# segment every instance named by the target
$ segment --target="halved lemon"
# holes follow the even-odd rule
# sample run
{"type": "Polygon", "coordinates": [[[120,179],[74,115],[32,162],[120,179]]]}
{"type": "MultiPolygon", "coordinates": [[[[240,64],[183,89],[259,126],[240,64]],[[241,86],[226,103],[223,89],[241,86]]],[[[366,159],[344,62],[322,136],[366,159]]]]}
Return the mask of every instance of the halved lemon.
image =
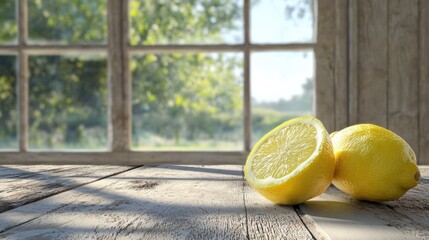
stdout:
{"type": "Polygon", "coordinates": [[[329,135],[320,121],[313,117],[302,117],[287,121],[270,131],[257,142],[248,156],[244,169],[245,178],[254,189],[269,200],[279,204],[292,205],[301,203],[322,193],[328,188],[333,178],[335,167],[335,162],[332,145],[329,135]]]}

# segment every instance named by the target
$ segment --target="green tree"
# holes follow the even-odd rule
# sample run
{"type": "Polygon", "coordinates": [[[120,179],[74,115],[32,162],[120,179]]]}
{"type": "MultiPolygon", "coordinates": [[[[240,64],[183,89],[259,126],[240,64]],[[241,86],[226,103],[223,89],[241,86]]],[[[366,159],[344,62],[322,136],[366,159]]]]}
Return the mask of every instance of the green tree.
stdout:
{"type": "Polygon", "coordinates": [[[0,56],[0,148],[16,148],[17,146],[16,135],[17,137],[17,106],[16,83],[16,56],[0,56]]]}
{"type": "Polygon", "coordinates": [[[4,1],[0,1],[0,43],[5,42],[11,42],[16,41],[17,33],[17,26],[15,18],[15,0],[2,0],[4,1]]]}
{"type": "Polygon", "coordinates": [[[100,43],[107,42],[107,27],[106,23],[107,17],[107,0],[93,0],[89,1],[85,0],[28,0],[28,17],[29,21],[28,30],[29,40],[32,42],[53,42],[63,44],[77,44],[100,43]]]}
{"type": "Polygon", "coordinates": [[[106,145],[107,125],[106,115],[107,111],[107,64],[105,59],[95,57],[84,59],[73,56],[30,56],[29,63],[31,76],[30,81],[29,106],[30,136],[30,146],[34,148],[87,148],[102,147],[106,145]]]}
{"type": "MultiPolygon", "coordinates": [[[[137,56],[133,58],[131,69],[133,76],[133,137],[135,146],[156,144],[156,137],[166,139],[168,145],[186,145],[186,142],[209,141],[214,145],[218,141],[226,141],[235,142],[233,148],[240,148],[242,135],[242,56],[230,54],[191,54],[152,54],[137,56]],[[168,139],[174,140],[168,144],[168,139]]],[[[237,30],[236,20],[241,18],[241,9],[239,1],[230,1],[191,0],[189,1],[131,1],[131,44],[143,44],[147,45],[173,43],[216,43],[223,42],[223,32],[237,30]]],[[[161,141],[159,145],[165,145],[166,141],[161,141]]]]}

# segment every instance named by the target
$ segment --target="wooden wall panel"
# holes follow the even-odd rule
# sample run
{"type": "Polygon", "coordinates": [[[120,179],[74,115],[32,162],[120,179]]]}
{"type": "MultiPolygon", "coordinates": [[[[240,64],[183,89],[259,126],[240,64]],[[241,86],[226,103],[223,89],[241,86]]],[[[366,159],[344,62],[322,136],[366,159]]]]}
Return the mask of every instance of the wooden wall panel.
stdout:
{"type": "Polygon", "coordinates": [[[335,25],[336,29],[335,40],[335,130],[340,130],[348,125],[348,97],[347,70],[348,59],[347,51],[348,45],[347,41],[348,39],[347,34],[348,24],[347,15],[348,17],[347,1],[341,0],[336,0],[335,9],[335,25]]]}
{"type": "Polygon", "coordinates": [[[420,10],[419,14],[420,22],[420,30],[420,70],[419,93],[419,144],[418,159],[420,164],[429,164],[429,96],[429,1],[425,0],[420,0],[420,10]]]}
{"type": "Polygon", "coordinates": [[[114,0],[108,0],[108,25],[109,59],[108,63],[109,67],[108,77],[109,97],[108,111],[109,118],[108,131],[109,149],[115,152],[126,151],[129,147],[129,133],[125,123],[126,119],[124,113],[124,109],[126,109],[126,103],[124,97],[125,90],[122,78],[122,61],[123,57],[122,46],[122,39],[121,21],[118,20],[121,18],[121,2],[114,0]]]}
{"type": "Polygon", "coordinates": [[[357,58],[358,64],[357,68],[358,74],[358,122],[363,123],[372,123],[386,127],[387,125],[387,92],[388,70],[388,17],[387,0],[363,0],[358,2],[357,6],[358,16],[358,53],[357,58]]]}
{"type": "Polygon", "coordinates": [[[392,130],[405,139],[416,152],[418,152],[418,110],[418,99],[419,67],[419,50],[418,7],[419,3],[418,0],[389,0],[389,38],[388,42],[389,52],[389,71],[388,94],[388,128],[392,130]]]}
{"type": "Polygon", "coordinates": [[[429,97],[428,48],[428,29],[429,25],[428,16],[429,2],[422,0],[411,0],[407,1],[399,0],[349,0],[348,17],[348,35],[349,63],[348,68],[349,100],[348,109],[349,125],[359,123],[372,123],[389,128],[401,136],[409,143],[416,153],[420,163],[428,163],[429,155],[429,129],[424,122],[429,122],[429,97]]]}
{"type": "Polygon", "coordinates": [[[332,1],[324,0],[320,0],[318,3],[317,45],[315,50],[316,56],[316,63],[315,100],[316,110],[315,108],[316,115],[323,123],[326,129],[330,132],[335,130],[335,96],[334,92],[335,86],[335,35],[336,31],[335,26],[335,9],[332,4],[332,1]]]}
{"type": "Polygon", "coordinates": [[[349,0],[347,12],[348,16],[348,53],[347,51],[348,59],[348,125],[353,125],[358,123],[358,109],[359,103],[358,98],[359,94],[358,61],[358,55],[359,51],[358,46],[358,35],[359,31],[358,16],[358,8],[359,0],[349,0]]]}

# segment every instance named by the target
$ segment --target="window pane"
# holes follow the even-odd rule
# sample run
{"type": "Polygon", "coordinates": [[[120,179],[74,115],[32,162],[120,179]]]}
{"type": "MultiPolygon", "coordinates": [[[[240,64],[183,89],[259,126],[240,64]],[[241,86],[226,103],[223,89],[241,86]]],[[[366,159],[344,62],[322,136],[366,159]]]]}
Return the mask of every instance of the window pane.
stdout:
{"type": "Polygon", "coordinates": [[[243,41],[243,11],[242,0],[203,0],[163,1],[130,0],[130,41],[132,45],[179,44],[199,44],[222,43],[239,43],[243,41]]]}
{"type": "Polygon", "coordinates": [[[16,72],[16,56],[0,56],[0,150],[9,149],[18,149],[17,134],[17,105],[16,72]]]}
{"type": "Polygon", "coordinates": [[[107,140],[107,109],[106,105],[107,101],[107,64],[105,56],[33,56],[29,57],[30,77],[29,104],[29,117],[30,125],[29,146],[33,149],[105,149],[107,140]]]}
{"type": "Polygon", "coordinates": [[[133,121],[133,147],[138,150],[149,149],[161,150],[166,149],[193,150],[241,150],[243,146],[243,99],[242,54],[236,53],[211,54],[200,53],[196,54],[146,55],[133,57],[131,65],[133,80],[133,121]]]}
{"type": "Polygon", "coordinates": [[[17,33],[17,27],[15,17],[15,0],[1,0],[0,3],[0,43],[16,43],[17,33]]]}
{"type": "Polygon", "coordinates": [[[252,1],[251,14],[251,41],[254,43],[304,43],[313,42],[314,32],[314,25],[313,4],[313,0],[265,0],[263,1],[252,1]]]}
{"type": "Polygon", "coordinates": [[[66,0],[28,0],[29,42],[46,43],[72,44],[87,43],[105,43],[107,34],[106,15],[106,8],[107,0],[93,0],[89,1],[83,0],[76,0],[72,1],[66,0]]]}
{"type": "Polygon", "coordinates": [[[298,52],[273,52],[251,53],[251,77],[252,115],[252,142],[254,143],[267,132],[286,120],[300,116],[312,114],[314,93],[313,94],[314,64],[314,57],[312,51],[306,51],[298,52]]]}

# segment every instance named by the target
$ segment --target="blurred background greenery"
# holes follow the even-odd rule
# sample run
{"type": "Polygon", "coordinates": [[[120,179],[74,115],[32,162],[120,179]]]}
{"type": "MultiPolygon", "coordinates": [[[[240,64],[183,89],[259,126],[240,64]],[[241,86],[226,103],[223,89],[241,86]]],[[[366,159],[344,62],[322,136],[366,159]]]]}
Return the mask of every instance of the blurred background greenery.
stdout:
{"type": "MultiPolygon", "coordinates": [[[[132,79],[132,145],[134,149],[239,150],[243,149],[243,53],[206,53],[196,52],[175,54],[132,54],[130,68],[132,79]]],[[[107,53],[81,53],[57,56],[33,55],[29,57],[30,82],[29,103],[29,143],[31,149],[107,149],[107,53]]],[[[168,0],[152,1],[130,0],[130,45],[175,44],[232,44],[243,43],[243,31],[242,0],[194,0],[180,1],[168,0]]],[[[106,0],[28,0],[29,43],[46,44],[83,44],[107,42],[106,10],[106,0]]],[[[274,99],[263,99],[252,93],[252,142],[282,122],[291,118],[312,113],[313,81],[312,77],[296,79],[279,70],[277,75],[281,75],[282,81],[298,82],[301,87],[293,93],[288,92],[274,99]]],[[[17,148],[17,56],[0,55],[0,149],[17,148]]],[[[0,44],[16,44],[15,0],[0,1],[0,44]]],[[[299,2],[287,0],[279,0],[284,6],[281,13],[287,21],[297,21],[309,16],[309,1],[299,2]]],[[[311,58],[306,52],[298,54],[298,58],[311,58]]],[[[274,88],[267,79],[266,88],[274,88]]],[[[252,1],[256,8],[261,1],[252,1]]],[[[266,81],[255,77],[252,81],[266,81]]],[[[312,69],[312,59],[307,64],[312,69]]]]}

